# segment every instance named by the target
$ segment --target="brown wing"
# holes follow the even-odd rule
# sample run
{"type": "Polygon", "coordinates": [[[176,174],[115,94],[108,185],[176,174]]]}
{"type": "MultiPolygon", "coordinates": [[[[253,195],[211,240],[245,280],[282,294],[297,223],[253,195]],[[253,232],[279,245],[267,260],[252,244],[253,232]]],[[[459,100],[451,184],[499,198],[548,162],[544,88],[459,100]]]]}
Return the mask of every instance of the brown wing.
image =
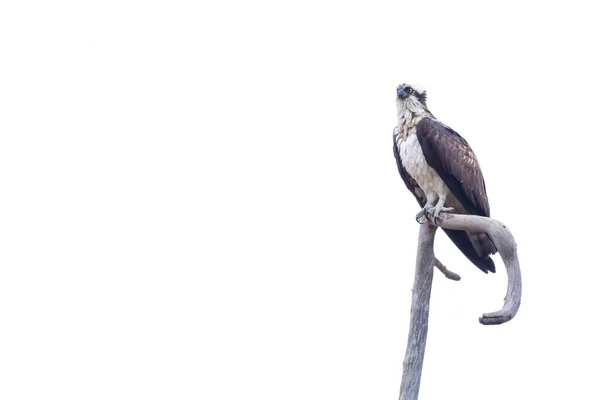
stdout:
{"type": "Polygon", "coordinates": [[[490,210],[483,175],[475,154],[465,139],[450,128],[434,119],[425,118],[416,125],[416,133],[426,161],[438,174],[461,205],[471,214],[490,217],[490,210]]]}

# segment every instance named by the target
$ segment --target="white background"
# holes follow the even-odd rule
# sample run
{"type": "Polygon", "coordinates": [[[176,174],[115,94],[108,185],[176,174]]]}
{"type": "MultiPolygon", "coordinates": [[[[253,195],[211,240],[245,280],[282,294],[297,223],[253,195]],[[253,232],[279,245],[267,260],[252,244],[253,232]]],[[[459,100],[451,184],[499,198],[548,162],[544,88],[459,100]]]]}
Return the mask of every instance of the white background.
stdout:
{"type": "Polygon", "coordinates": [[[596,379],[599,355],[597,230],[598,203],[598,15],[590,2],[361,2],[305,1],[301,2],[5,1],[0,8],[0,398],[9,399],[397,399],[406,341],[418,226],[413,219],[419,207],[398,176],[392,150],[395,87],[401,82],[418,83],[428,89],[430,111],[465,137],[476,151],[486,177],[492,215],[508,225],[518,241],[524,283],[522,307],[514,321],[495,327],[479,325],[478,316],[502,307],[507,273],[496,255],[498,273],[485,275],[467,261],[443,234],[437,236],[436,255],[463,278],[457,283],[435,274],[427,349],[420,399],[599,399],[596,379]]]}

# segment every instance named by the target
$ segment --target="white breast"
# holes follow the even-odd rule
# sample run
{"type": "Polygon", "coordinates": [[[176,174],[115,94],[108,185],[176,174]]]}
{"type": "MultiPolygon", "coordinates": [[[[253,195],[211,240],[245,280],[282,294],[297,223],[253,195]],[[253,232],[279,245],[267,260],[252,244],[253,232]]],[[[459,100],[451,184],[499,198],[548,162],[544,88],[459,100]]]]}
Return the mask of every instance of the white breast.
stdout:
{"type": "Polygon", "coordinates": [[[449,192],[447,187],[436,171],[427,164],[421,147],[415,133],[411,133],[405,140],[401,140],[398,144],[400,156],[403,165],[406,170],[420,186],[429,198],[432,194],[445,197],[449,192]]]}

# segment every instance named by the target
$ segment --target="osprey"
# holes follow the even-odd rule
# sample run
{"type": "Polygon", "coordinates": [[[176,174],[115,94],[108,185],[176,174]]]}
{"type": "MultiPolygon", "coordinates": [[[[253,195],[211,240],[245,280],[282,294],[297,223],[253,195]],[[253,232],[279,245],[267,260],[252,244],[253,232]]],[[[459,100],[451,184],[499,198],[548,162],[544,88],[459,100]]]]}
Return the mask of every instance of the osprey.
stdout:
{"type": "MultiPolygon", "coordinates": [[[[426,106],[426,92],[408,84],[400,84],[396,90],[396,102],[398,125],[393,132],[394,144],[393,148],[399,172],[407,188],[411,191],[422,208],[416,216],[418,222],[424,217],[433,216],[434,222],[441,212],[454,211],[458,213],[490,217],[490,210],[483,175],[476,157],[466,140],[453,130],[436,119],[426,106]]],[[[444,229],[445,233],[470,261],[484,272],[495,272],[495,265],[489,254],[494,254],[497,250],[488,233],[474,233],[463,231],[444,229]]]]}

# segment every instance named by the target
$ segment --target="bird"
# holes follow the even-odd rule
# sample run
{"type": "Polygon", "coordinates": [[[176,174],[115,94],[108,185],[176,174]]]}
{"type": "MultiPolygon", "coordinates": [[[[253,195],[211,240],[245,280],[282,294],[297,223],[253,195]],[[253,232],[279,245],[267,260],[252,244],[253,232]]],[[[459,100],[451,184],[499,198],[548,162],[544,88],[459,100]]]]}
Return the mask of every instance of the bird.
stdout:
{"type": "MultiPolygon", "coordinates": [[[[409,191],[413,194],[421,208],[416,215],[417,222],[432,217],[435,223],[442,212],[451,212],[490,217],[490,208],[484,179],[480,165],[474,152],[465,139],[448,126],[437,120],[427,107],[427,92],[419,86],[403,83],[396,88],[396,104],[398,124],[393,131],[393,150],[400,175],[409,191]]],[[[451,240],[472,263],[485,273],[495,272],[495,265],[491,255],[498,252],[490,234],[443,229],[451,240]]]]}

